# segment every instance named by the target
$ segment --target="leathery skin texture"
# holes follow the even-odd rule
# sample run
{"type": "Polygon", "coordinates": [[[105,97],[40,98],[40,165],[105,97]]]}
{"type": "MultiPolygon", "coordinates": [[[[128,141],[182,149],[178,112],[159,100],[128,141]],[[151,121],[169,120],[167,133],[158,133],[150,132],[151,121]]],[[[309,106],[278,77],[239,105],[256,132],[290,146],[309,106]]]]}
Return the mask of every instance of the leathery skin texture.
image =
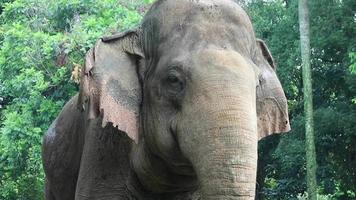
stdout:
{"type": "Polygon", "coordinates": [[[287,108],[287,101],[275,71],[276,66],[266,44],[255,37],[251,22],[244,10],[232,0],[158,0],[152,6],[144,18],[140,26],[135,29],[99,39],[93,48],[87,53],[85,66],[82,72],[80,90],[65,106],[44,137],[43,141],[42,154],[46,179],[45,200],[119,199],[166,200],[253,200],[255,196],[258,140],[271,134],[286,132],[290,130],[287,108]]]}

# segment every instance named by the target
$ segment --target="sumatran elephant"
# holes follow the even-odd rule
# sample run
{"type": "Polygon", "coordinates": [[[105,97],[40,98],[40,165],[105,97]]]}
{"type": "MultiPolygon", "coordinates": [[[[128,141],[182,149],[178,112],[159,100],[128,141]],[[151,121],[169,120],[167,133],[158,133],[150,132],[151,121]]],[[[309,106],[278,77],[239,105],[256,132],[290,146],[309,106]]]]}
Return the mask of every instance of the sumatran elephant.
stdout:
{"type": "Polygon", "coordinates": [[[211,200],[252,200],[255,196],[258,140],[274,133],[287,132],[290,128],[287,110],[287,100],[276,74],[274,61],[265,43],[256,38],[249,18],[242,8],[231,0],[157,0],[150,9],[137,29],[108,37],[101,38],[87,54],[85,67],[82,71],[80,90],[65,106],[44,137],[42,153],[46,180],[46,200],[119,199],[160,200],[194,199],[211,200]]]}

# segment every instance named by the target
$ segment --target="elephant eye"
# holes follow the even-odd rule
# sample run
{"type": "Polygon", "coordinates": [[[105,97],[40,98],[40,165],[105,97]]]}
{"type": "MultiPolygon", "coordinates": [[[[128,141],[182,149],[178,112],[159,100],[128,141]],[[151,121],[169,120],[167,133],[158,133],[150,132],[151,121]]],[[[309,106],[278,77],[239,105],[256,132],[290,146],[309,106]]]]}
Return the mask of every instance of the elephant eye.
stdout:
{"type": "Polygon", "coordinates": [[[180,92],[184,89],[184,84],[185,86],[184,80],[179,72],[175,70],[173,70],[169,72],[166,78],[165,85],[166,86],[169,93],[172,94],[176,94],[180,92]]]}
{"type": "Polygon", "coordinates": [[[174,85],[175,84],[179,84],[179,78],[177,76],[170,74],[172,75],[169,75],[167,79],[170,84],[174,85]]]}

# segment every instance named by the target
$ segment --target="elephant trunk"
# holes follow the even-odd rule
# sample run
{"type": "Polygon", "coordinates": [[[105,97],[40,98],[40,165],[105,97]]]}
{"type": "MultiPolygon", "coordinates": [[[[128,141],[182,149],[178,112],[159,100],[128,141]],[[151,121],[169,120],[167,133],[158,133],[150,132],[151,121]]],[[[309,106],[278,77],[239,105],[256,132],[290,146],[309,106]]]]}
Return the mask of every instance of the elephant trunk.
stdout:
{"type": "Polygon", "coordinates": [[[245,81],[226,81],[209,87],[209,90],[203,90],[202,93],[196,95],[195,103],[192,107],[186,108],[194,118],[189,117],[185,118],[185,124],[189,123],[191,128],[196,132],[183,133],[190,130],[183,130],[179,137],[182,151],[191,162],[196,172],[200,186],[199,192],[204,200],[235,200],[239,199],[248,200],[253,200],[255,195],[255,188],[257,161],[257,123],[256,110],[255,87],[252,83],[247,85],[245,81]]]}
{"type": "Polygon", "coordinates": [[[254,132],[237,126],[230,123],[208,130],[204,132],[212,136],[210,137],[206,136],[206,144],[212,145],[198,153],[197,162],[193,163],[198,177],[200,188],[200,192],[205,200],[213,199],[215,200],[219,199],[224,200],[231,199],[249,199],[253,200],[255,193],[256,170],[257,156],[257,139],[253,136],[254,132]]]}

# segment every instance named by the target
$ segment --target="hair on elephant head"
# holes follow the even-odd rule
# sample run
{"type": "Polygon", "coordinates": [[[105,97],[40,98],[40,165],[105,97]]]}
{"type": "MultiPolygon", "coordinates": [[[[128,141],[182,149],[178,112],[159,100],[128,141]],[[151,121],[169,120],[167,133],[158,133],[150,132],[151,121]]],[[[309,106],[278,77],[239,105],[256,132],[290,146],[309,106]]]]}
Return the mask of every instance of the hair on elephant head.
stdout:
{"type": "Polygon", "coordinates": [[[124,133],[133,140],[130,158],[133,173],[144,191],[162,197],[187,192],[199,194],[201,199],[254,199],[257,161],[257,143],[259,139],[274,133],[286,132],[290,129],[287,108],[287,101],[275,71],[276,67],[270,52],[262,40],[256,39],[250,19],[240,6],[231,0],[159,0],[153,5],[144,18],[140,27],[134,30],[101,39],[87,55],[79,96],[78,107],[88,113],[89,119],[102,118],[103,128],[108,123],[124,133]]]}

